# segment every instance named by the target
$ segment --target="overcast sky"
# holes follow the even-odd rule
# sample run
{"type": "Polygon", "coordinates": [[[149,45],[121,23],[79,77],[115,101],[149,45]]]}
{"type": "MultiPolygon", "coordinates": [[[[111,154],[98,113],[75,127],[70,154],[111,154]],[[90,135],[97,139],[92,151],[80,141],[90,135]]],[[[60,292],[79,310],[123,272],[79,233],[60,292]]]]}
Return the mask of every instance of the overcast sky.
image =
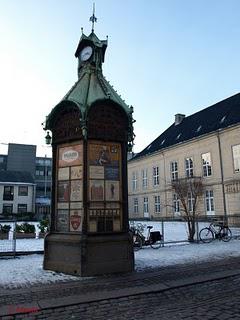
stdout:
{"type": "MultiPolygon", "coordinates": [[[[240,0],[233,0],[95,0],[97,21],[95,32],[102,41],[108,34],[109,40],[103,70],[105,76],[128,104],[134,106],[135,130],[136,137],[134,151],[139,152],[173,123],[175,113],[191,114],[239,92],[240,78],[240,0]]],[[[0,0],[0,79],[1,101],[0,132],[0,153],[6,153],[6,143],[25,143],[38,145],[38,155],[50,154],[50,148],[43,147],[45,134],[41,125],[45,117],[70,89],[77,79],[77,60],[74,55],[81,33],[81,26],[87,35],[92,31],[89,19],[92,13],[92,0],[44,0],[40,1],[28,0],[0,0]]]]}

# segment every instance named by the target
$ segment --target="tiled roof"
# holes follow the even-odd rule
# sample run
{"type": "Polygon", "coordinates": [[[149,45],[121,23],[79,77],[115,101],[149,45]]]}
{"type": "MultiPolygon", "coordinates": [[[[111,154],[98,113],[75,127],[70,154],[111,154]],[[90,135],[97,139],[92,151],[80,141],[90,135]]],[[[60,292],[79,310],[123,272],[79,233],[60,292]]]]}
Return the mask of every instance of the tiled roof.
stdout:
{"type": "Polygon", "coordinates": [[[144,156],[149,155],[162,149],[173,146],[180,143],[190,140],[215,131],[221,129],[240,123],[240,93],[237,94],[215,104],[189,116],[184,118],[180,124],[176,125],[174,123],[158,137],[144,149],[129,161],[134,161],[134,160],[144,156]]]}
{"type": "Polygon", "coordinates": [[[34,180],[32,176],[29,172],[11,171],[0,171],[0,182],[4,182],[21,183],[29,183],[33,184],[34,182],[34,180]]]}

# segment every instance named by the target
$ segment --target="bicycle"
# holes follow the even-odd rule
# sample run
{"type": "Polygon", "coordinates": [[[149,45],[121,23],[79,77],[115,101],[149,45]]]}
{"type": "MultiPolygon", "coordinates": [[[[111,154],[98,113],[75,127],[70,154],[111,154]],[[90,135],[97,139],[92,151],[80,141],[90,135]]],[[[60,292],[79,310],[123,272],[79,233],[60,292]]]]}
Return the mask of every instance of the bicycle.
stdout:
{"type": "Polygon", "coordinates": [[[157,249],[161,247],[162,241],[162,236],[160,232],[161,231],[155,231],[151,232],[151,230],[153,227],[154,226],[149,226],[143,225],[140,223],[138,223],[137,226],[133,225],[130,229],[133,235],[133,242],[134,250],[136,251],[142,248],[142,246],[146,246],[150,245],[153,249],[157,249]],[[145,237],[143,233],[145,228],[146,226],[148,230],[147,237],[145,237]]]}
{"type": "Polygon", "coordinates": [[[199,235],[200,240],[204,243],[209,243],[213,241],[214,239],[218,239],[223,241],[226,242],[230,241],[232,237],[232,233],[229,227],[228,226],[221,223],[219,224],[215,224],[215,226],[213,221],[209,226],[204,228],[200,230],[199,235]],[[218,229],[215,228],[218,227],[218,229]]]}

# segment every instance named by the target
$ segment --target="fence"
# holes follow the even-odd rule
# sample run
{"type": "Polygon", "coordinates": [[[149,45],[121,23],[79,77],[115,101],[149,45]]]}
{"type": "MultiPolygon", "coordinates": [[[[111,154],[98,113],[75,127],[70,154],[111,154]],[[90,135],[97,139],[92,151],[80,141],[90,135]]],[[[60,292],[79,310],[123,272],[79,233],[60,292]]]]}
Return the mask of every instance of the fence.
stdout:
{"type": "Polygon", "coordinates": [[[43,252],[43,240],[44,234],[41,233],[39,227],[38,228],[39,223],[31,221],[26,221],[6,220],[0,219],[0,256],[8,256],[10,255],[14,257],[19,254],[28,253],[39,253],[43,252]],[[24,232],[24,227],[27,232],[24,232]]]}
{"type": "MultiPolygon", "coordinates": [[[[162,246],[176,244],[189,243],[188,236],[188,230],[187,223],[180,217],[170,218],[172,217],[163,217],[165,218],[158,219],[146,220],[142,219],[136,220],[130,219],[130,226],[135,224],[135,226],[139,223],[144,224],[145,228],[143,233],[146,237],[147,233],[147,226],[150,225],[154,228],[150,231],[160,231],[163,237],[162,246]]],[[[195,224],[195,232],[194,241],[199,243],[199,231],[203,228],[209,226],[210,222],[219,223],[223,222],[227,224],[230,228],[232,232],[232,237],[236,239],[240,239],[240,215],[227,215],[226,217],[220,216],[199,216],[195,224]]]]}

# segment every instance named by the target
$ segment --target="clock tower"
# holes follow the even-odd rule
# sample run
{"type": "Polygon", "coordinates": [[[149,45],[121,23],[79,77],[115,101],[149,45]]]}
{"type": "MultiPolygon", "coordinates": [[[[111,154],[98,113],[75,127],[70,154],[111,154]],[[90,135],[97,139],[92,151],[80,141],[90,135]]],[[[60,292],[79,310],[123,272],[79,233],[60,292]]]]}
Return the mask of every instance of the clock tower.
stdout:
{"type": "Polygon", "coordinates": [[[46,137],[52,136],[53,164],[51,229],[45,239],[44,268],[46,269],[85,276],[119,272],[128,272],[134,270],[134,256],[131,236],[129,232],[128,209],[127,152],[131,150],[134,138],[132,113],[134,109],[127,105],[103,76],[102,69],[108,40],[99,40],[94,31],[94,25],[96,18],[94,14],[91,18],[92,24],[92,31],[88,37],[82,33],[75,55],[78,60],[78,80],[59,103],[52,110],[46,119],[45,128],[48,132],[46,137]]]}

